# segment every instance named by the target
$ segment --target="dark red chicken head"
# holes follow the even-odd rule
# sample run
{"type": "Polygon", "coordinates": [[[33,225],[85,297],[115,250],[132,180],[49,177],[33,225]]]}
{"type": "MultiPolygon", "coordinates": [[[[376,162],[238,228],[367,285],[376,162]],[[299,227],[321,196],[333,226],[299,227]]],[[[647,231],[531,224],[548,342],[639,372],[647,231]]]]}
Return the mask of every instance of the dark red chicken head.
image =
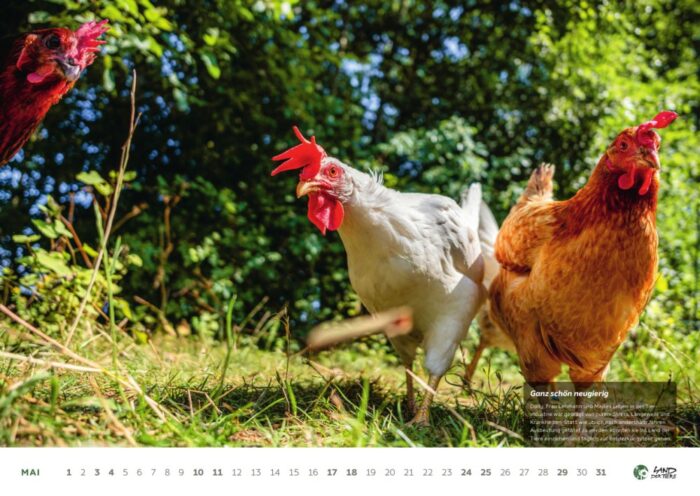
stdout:
{"type": "Polygon", "coordinates": [[[74,31],[64,28],[54,28],[34,31],[19,41],[20,45],[18,49],[19,54],[15,64],[17,69],[26,75],[26,81],[33,85],[60,81],[75,82],[80,76],[83,70],[93,62],[100,47],[105,41],[97,39],[108,30],[107,20],[96,22],[87,22],[74,31]]]}
{"type": "Polygon", "coordinates": [[[654,175],[660,168],[660,164],[658,152],[661,141],[659,135],[653,130],[664,128],[670,124],[678,117],[676,113],[671,111],[662,111],[651,120],[634,127],[628,128],[619,134],[614,141],[608,148],[604,157],[607,168],[612,172],[622,173],[617,178],[618,187],[624,190],[628,190],[639,184],[638,195],[644,195],[649,191],[654,175]]]}
{"type": "Polygon", "coordinates": [[[274,157],[273,160],[284,160],[284,162],[271,172],[273,176],[281,172],[290,170],[301,169],[300,180],[296,189],[297,198],[309,195],[307,218],[325,235],[328,230],[336,230],[341,226],[344,216],[344,208],[342,202],[347,190],[347,172],[344,165],[332,157],[328,157],[324,149],[316,144],[314,135],[307,141],[295,125],[294,132],[301,143],[274,157]]]}

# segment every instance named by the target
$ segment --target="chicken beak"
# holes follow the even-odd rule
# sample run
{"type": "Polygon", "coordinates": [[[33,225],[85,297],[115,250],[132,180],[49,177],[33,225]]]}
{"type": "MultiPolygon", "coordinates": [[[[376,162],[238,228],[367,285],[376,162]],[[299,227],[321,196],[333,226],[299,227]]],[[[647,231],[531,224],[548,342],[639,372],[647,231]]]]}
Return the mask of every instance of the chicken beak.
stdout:
{"type": "Polygon", "coordinates": [[[297,186],[296,191],[296,195],[298,199],[304,196],[315,192],[321,189],[318,184],[312,181],[300,181],[297,186]]]}
{"type": "Polygon", "coordinates": [[[656,170],[660,170],[660,161],[658,151],[654,149],[643,147],[640,154],[639,161],[644,165],[656,170]]]}
{"type": "Polygon", "coordinates": [[[79,78],[82,71],[80,66],[76,64],[72,57],[66,58],[68,59],[58,58],[56,59],[62,70],[66,79],[71,82],[75,81],[79,78]]]}

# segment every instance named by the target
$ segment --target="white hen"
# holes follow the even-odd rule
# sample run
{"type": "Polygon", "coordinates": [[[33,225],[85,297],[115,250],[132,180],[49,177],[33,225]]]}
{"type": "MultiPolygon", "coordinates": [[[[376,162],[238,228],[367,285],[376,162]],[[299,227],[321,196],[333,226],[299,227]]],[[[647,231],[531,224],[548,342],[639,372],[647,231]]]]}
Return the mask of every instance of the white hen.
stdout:
{"type": "Polygon", "coordinates": [[[407,392],[409,408],[416,413],[411,423],[429,424],[429,409],[433,395],[428,389],[419,409],[415,412],[412,365],[419,345],[425,350],[425,366],[430,376],[428,384],[433,392],[453,361],[455,352],[486,297],[486,291],[483,285],[484,265],[477,233],[481,192],[479,185],[472,185],[462,208],[452,199],[438,195],[398,192],[383,186],[379,178],[361,172],[327,155],[314,139],[309,142],[295,129],[301,144],[273,158],[286,161],[273,171],[273,175],[285,170],[302,168],[296,196],[309,195],[308,218],[325,234],[326,230],[338,230],[347,254],[350,282],[365,307],[372,313],[406,305],[413,309],[414,329],[410,334],[393,338],[392,343],[406,368],[407,392]]]}

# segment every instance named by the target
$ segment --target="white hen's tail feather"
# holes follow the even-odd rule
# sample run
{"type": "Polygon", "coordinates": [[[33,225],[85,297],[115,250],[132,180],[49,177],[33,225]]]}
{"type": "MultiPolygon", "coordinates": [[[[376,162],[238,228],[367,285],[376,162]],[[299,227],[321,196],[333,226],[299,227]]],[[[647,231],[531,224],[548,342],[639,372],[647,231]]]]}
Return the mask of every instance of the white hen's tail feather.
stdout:
{"type": "Polygon", "coordinates": [[[482,194],[481,185],[478,183],[472,183],[469,188],[463,191],[461,205],[467,219],[468,227],[477,233],[479,229],[479,206],[482,201],[482,194]]]}
{"type": "Polygon", "coordinates": [[[491,283],[496,276],[499,270],[499,265],[495,256],[495,244],[499,229],[498,224],[493,214],[487,204],[482,201],[479,210],[479,228],[478,232],[483,256],[485,263],[485,272],[484,283],[488,290],[491,283]]]}
{"type": "MultiPolygon", "coordinates": [[[[500,270],[500,266],[495,256],[495,244],[499,229],[498,224],[492,212],[486,203],[482,201],[480,206],[479,215],[479,238],[485,265],[484,285],[488,289],[500,270]]],[[[504,331],[489,317],[488,303],[482,309],[479,316],[479,324],[481,331],[481,339],[480,346],[488,347],[492,346],[501,348],[509,351],[516,352],[515,346],[512,341],[504,331]]]]}
{"type": "Polygon", "coordinates": [[[499,230],[497,222],[493,214],[487,205],[482,199],[481,185],[477,183],[473,183],[462,194],[462,207],[465,212],[468,219],[469,227],[478,233],[482,252],[486,267],[484,280],[484,284],[488,290],[492,281],[498,273],[499,265],[495,257],[495,242],[499,230]]]}
{"type": "MultiPolygon", "coordinates": [[[[477,198],[472,196],[472,184],[467,192],[463,194],[462,208],[469,209],[468,215],[476,215],[478,222],[478,233],[482,255],[485,263],[484,285],[488,290],[492,282],[498,274],[500,266],[495,257],[495,243],[499,231],[499,227],[494,215],[486,203],[481,199],[480,190],[476,208],[473,202],[477,198]]],[[[516,351],[511,339],[495,324],[489,315],[489,303],[487,302],[481,309],[478,316],[478,320],[480,331],[480,343],[465,373],[465,378],[469,383],[476,369],[483,350],[490,347],[497,347],[511,351],[516,351]]]]}

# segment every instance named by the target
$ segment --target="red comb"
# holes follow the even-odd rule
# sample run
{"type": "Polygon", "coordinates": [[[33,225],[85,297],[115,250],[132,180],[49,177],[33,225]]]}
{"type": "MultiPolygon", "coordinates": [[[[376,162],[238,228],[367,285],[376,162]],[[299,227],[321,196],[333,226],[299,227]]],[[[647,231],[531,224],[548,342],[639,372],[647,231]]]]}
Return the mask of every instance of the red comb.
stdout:
{"type": "Polygon", "coordinates": [[[315,136],[312,136],[310,141],[305,138],[295,125],[293,128],[295,134],[301,143],[272,158],[274,161],[286,160],[272,171],[271,175],[274,176],[281,172],[303,168],[301,175],[301,179],[309,179],[315,176],[320,169],[322,159],[327,156],[325,150],[320,146],[316,144],[315,136]]]}
{"type": "Polygon", "coordinates": [[[106,42],[97,38],[109,30],[108,20],[101,21],[91,21],[83,24],[74,33],[78,41],[77,49],[80,59],[78,62],[84,67],[91,64],[94,61],[95,53],[99,51],[99,47],[106,42]]]}
{"type": "Polygon", "coordinates": [[[641,124],[637,127],[636,138],[638,143],[643,146],[647,146],[651,148],[655,148],[653,137],[648,131],[652,129],[659,129],[664,128],[671,124],[678,116],[678,114],[672,111],[661,111],[651,120],[641,124]]]}

